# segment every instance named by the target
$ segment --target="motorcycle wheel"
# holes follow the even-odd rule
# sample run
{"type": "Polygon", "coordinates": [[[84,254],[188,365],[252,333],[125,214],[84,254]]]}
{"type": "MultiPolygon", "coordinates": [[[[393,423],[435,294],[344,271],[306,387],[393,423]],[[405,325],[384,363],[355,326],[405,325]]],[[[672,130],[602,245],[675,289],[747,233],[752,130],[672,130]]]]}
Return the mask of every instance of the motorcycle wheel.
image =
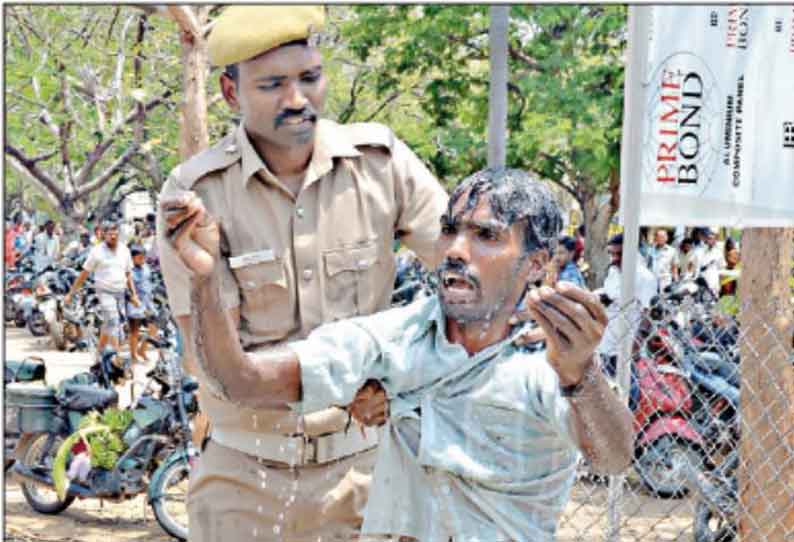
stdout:
{"type": "Polygon", "coordinates": [[[736,525],[726,519],[719,511],[714,509],[704,500],[700,500],[696,503],[694,522],[694,538],[695,542],[731,542],[736,540],[736,525]]]}
{"type": "Polygon", "coordinates": [[[8,296],[6,296],[4,306],[4,321],[12,321],[16,319],[16,313],[17,311],[15,305],[8,296]]]}
{"type": "Polygon", "coordinates": [[[697,469],[702,464],[702,454],[690,444],[681,441],[669,436],[664,436],[645,446],[640,455],[635,461],[635,468],[645,486],[654,496],[667,499],[672,498],[683,498],[688,492],[688,483],[687,470],[690,464],[697,469]]]}
{"type": "Polygon", "coordinates": [[[62,352],[66,347],[66,343],[63,323],[57,319],[52,322],[50,326],[50,336],[56,349],[62,352]]]}
{"type": "MultiPolygon", "coordinates": [[[[68,496],[63,500],[59,499],[54,488],[33,482],[20,480],[20,485],[25,499],[34,510],[40,513],[50,515],[56,515],[67,509],[75,501],[75,496],[68,496]]],[[[47,433],[41,433],[32,436],[26,443],[21,445],[15,457],[26,467],[42,466],[51,472],[53,463],[59,447],[63,440],[61,437],[56,437],[50,450],[45,455],[44,450],[48,435],[47,433]]]]}
{"type": "Polygon", "coordinates": [[[17,309],[14,319],[15,326],[18,328],[23,328],[27,326],[27,321],[22,310],[23,309],[17,309]]]}
{"type": "Polygon", "coordinates": [[[150,489],[158,496],[151,500],[151,504],[155,517],[162,528],[170,535],[182,541],[187,540],[188,532],[188,519],[187,504],[188,482],[191,469],[190,463],[186,459],[175,461],[168,466],[156,480],[157,486],[150,489]]]}
{"type": "Polygon", "coordinates": [[[31,316],[27,323],[29,331],[35,336],[38,337],[46,335],[48,332],[48,325],[42,313],[36,310],[31,316]]]}

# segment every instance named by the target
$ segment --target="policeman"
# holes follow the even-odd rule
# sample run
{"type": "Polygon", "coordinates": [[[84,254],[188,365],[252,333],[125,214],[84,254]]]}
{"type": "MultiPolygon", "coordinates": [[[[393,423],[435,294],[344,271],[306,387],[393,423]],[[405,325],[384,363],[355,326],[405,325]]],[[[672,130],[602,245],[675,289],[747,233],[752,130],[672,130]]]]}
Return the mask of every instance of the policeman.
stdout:
{"type": "MultiPolygon", "coordinates": [[[[395,271],[392,243],[396,236],[430,266],[435,266],[433,247],[439,232],[438,218],[447,205],[447,194],[421,161],[386,126],[370,123],[342,125],[322,118],[326,89],[322,59],[314,39],[324,24],[324,8],[303,5],[275,6],[238,5],[227,8],[219,17],[208,40],[210,61],[225,69],[219,79],[225,101],[243,119],[239,126],[215,145],[175,168],[162,190],[157,222],[158,247],[171,307],[185,338],[184,345],[191,345],[190,273],[179,258],[211,236],[220,236],[223,265],[223,304],[238,326],[243,348],[250,352],[278,342],[304,337],[322,323],[383,310],[389,305],[395,271]],[[193,238],[175,247],[173,232],[192,223],[200,224],[193,238]],[[219,219],[219,228],[207,223],[207,213],[219,219]]],[[[300,417],[288,411],[252,410],[221,400],[197,366],[192,352],[186,352],[186,366],[202,383],[200,402],[210,419],[211,432],[196,470],[191,476],[188,504],[191,542],[282,540],[293,542],[352,539],[360,526],[378,439],[376,429],[346,431],[348,413],[336,408],[300,417]]]]}

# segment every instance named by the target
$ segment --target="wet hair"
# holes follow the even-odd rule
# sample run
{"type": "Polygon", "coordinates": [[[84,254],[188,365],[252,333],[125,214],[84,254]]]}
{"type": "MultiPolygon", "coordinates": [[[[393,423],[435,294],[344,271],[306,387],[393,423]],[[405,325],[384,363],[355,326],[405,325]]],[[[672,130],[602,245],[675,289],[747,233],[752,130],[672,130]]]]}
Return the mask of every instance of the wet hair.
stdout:
{"type": "MultiPolygon", "coordinates": [[[[234,64],[230,64],[225,66],[224,70],[224,74],[228,76],[237,85],[239,78],[239,67],[238,62],[234,64]]],[[[278,47],[282,47],[296,45],[301,45],[306,46],[309,44],[308,39],[301,39],[295,40],[279,45],[278,47]]]]}
{"type": "Polygon", "coordinates": [[[558,243],[570,252],[574,252],[576,247],[576,241],[573,237],[567,236],[561,236],[558,243]]]}
{"type": "Polygon", "coordinates": [[[445,217],[454,217],[453,208],[465,194],[467,198],[463,213],[470,212],[476,207],[481,197],[486,196],[494,218],[510,227],[518,222],[524,222],[524,255],[542,249],[554,250],[558,236],[562,228],[562,216],[560,208],[551,190],[544,184],[534,179],[525,171],[517,169],[489,168],[477,172],[461,181],[451,194],[445,217]]]}

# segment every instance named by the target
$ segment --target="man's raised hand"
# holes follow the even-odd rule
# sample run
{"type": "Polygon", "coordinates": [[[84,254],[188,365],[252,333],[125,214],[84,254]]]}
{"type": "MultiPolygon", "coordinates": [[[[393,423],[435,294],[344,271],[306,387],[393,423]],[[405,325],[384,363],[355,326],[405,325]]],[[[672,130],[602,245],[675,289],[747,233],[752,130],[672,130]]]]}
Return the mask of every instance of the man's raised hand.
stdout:
{"type": "Polygon", "coordinates": [[[160,205],[167,227],[167,236],[183,262],[189,269],[199,275],[206,275],[212,272],[219,253],[220,230],[216,221],[209,215],[197,194],[191,191],[184,191],[179,193],[165,196],[161,199],[160,205]]]}
{"type": "Polygon", "coordinates": [[[559,375],[561,385],[566,386],[579,383],[588,367],[592,362],[593,353],[600,342],[608,320],[603,307],[595,294],[567,282],[560,282],[553,288],[544,286],[527,294],[527,309],[543,330],[545,335],[549,362],[559,375]]]}

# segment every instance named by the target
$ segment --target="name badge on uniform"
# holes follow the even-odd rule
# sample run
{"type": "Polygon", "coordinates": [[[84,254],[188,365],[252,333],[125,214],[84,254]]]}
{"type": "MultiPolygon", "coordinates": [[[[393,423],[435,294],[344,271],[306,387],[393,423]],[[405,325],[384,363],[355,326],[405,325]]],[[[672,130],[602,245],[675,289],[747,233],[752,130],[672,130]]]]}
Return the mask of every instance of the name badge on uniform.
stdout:
{"type": "Polygon", "coordinates": [[[270,249],[269,249],[248,253],[233,257],[228,258],[229,265],[231,269],[235,269],[256,264],[270,262],[275,260],[275,253],[270,249]]]}

